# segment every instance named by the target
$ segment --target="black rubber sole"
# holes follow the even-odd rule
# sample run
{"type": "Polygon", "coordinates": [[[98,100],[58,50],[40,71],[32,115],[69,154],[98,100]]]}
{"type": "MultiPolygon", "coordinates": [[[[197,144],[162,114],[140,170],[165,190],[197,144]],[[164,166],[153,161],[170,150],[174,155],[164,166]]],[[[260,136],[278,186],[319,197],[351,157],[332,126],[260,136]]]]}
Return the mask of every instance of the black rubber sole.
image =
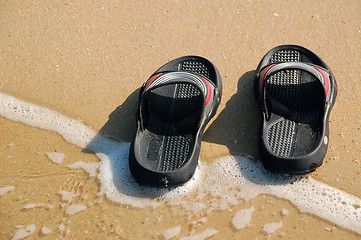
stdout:
{"type": "Polygon", "coordinates": [[[209,114],[204,120],[202,125],[199,124],[203,109],[203,96],[201,91],[192,84],[180,83],[162,86],[153,90],[149,94],[149,98],[147,107],[148,121],[144,130],[140,130],[139,123],[137,134],[131,145],[129,160],[131,173],[138,182],[145,185],[149,185],[161,187],[168,187],[182,184],[189,180],[193,175],[198,162],[200,147],[204,129],[209,120],[214,116],[220,103],[222,88],[220,75],[214,65],[207,60],[203,58],[195,56],[186,56],[172,61],[159,68],[152,76],[160,73],[186,71],[208,79],[213,82],[216,87],[216,92],[214,101],[209,114]]]}
{"type": "MultiPolygon", "coordinates": [[[[266,87],[267,95],[276,103],[282,103],[271,105],[280,107],[272,109],[271,119],[266,120],[264,116],[262,129],[260,134],[259,149],[260,157],[265,167],[271,171],[294,174],[302,174],[313,171],[321,165],[327,150],[328,142],[328,119],[330,111],[334,103],[337,93],[337,86],[330,69],[320,58],[310,51],[302,47],[293,45],[283,45],[275,48],[268,52],[261,61],[257,69],[258,74],[261,69],[270,64],[282,62],[305,62],[320,66],[328,70],[330,74],[331,85],[330,88],[332,96],[329,108],[325,112],[324,90],[319,80],[307,72],[299,70],[288,70],[279,72],[271,76],[267,81],[266,87]]],[[[257,76],[255,87],[256,95],[261,105],[260,94],[258,86],[259,76],[257,76]]]]}

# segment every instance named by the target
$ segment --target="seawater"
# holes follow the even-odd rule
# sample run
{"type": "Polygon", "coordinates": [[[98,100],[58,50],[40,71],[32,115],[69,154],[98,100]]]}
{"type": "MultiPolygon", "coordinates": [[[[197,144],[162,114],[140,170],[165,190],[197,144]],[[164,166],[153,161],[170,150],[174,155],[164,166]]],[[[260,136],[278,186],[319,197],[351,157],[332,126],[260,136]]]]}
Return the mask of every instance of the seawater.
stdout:
{"type": "Polygon", "coordinates": [[[165,203],[180,206],[193,211],[223,209],[237,204],[243,200],[248,201],[261,194],[269,194],[289,200],[303,212],[308,212],[330,221],[340,226],[361,234],[361,199],[355,196],[318,181],[309,176],[295,176],[271,173],[263,168],[262,164],[248,156],[227,156],[208,163],[200,160],[194,176],[190,181],[183,185],[172,189],[163,189],[141,186],[133,179],[129,171],[128,158],[130,144],[111,140],[99,134],[79,121],[70,118],[50,109],[23,101],[5,93],[0,93],[0,115],[11,120],[21,122],[25,124],[59,133],[67,141],[81,148],[85,148],[94,152],[101,162],[87,164],[80,161],[68,167],[73,168],[83,168],[89,173],[90,177],[97,177],[101,184],[99,195],[104,194],[112,201],[122,204],[127,204],[137,208],[150,207],[156,208],[165,203]],[[202,201],[206,196],[211,196],[213,200],[202,201]],[[186,198],[191,193],[195,194],[195,198],[186,198]]]}

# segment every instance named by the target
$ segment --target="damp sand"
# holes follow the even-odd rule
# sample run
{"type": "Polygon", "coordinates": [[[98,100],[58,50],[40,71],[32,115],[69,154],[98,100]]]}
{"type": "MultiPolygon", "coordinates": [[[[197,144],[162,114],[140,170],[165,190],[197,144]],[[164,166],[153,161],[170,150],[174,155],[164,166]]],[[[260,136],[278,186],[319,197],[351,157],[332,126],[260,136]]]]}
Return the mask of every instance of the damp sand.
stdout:
{"type": "Polygon", "coordinates": [[[5,3],[1,9],[0,25],[6,30],[1,37],[0,121],[2,134],[0,138],[0,156],[4,163],[0,167],[1,239],[42,238],[200,239],[279,238],[358,239],[361,233],[360,156],[360,123],[361,109],[357,103],[361,95],[361,71],[354,64],[359,58],[357,50],[360,45],[360,4],[351,1],[345,5],[342,1],[316,3],[309,1],[295,2],[293,6],[284,6],[280,0],[265,9],[261,3],[252,1],[208,3],[192,2],[171,2],[115,3],[106,1],[101,4],[53,2],[41,6],[30,3],[5,3]],[[203,140],[199,166],[193,179],[183,186],[167,190],[140,186],[131,177],[127,163],[129,144],[134,134],[134,118],[137,90],[152,72],[167,61],[186,54],[198,54],[210,59],[220,71],[224,82],[222,103],[216,115],[207,128],[203,140]],[[252,91],[253,72],[259,60],[270,48],[283,43],[296,43],[311,49],[323,58],[334,72],[339,86],[339,95],[330,118],[330,146],[323,165],[316,171],[307,176],[298,177],[268,173],[262,166],[257,156],[257,136],[259,115],[252,91]],[[298,7],[303,10],[290,15],[291,10],[298,7]]]}

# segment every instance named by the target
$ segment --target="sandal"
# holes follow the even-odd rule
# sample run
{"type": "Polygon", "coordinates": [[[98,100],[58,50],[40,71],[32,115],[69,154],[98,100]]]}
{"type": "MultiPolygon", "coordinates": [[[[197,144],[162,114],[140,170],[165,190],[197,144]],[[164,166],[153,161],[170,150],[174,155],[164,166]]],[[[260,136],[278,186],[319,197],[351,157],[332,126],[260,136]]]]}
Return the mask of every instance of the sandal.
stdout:
{"type": "Polygon", "coordinates": [[[136,181],[142,184],[163,187],[176,186],[184,183],[192,177],[195,171],[198,161],[203,133],[205,127],[209,121],[215,114],[221,99],[222,86],[220,74],[211,62],[201,57],[195,56],[186,56],[174,60],[166,64],[157,70],[140,89],[137,116],[137,133],[131,144],[129,158],[130,170],[136,181]]]}
{"type": "Polygon", "coordinates": [[[319,57],[309,50],[300,46],[292,45],[284,45],[273,48],[265,55],[257,67],[255,90],[263,116],[263,125],[260,133],[259,148],[260,158],[266,168],[271,171],[294,174],[302,174],[313,171],[322,164],[328,147],[329,127],[329,114],[335,102],[337,91],[337,85],[333,74],[328,66],[319,57]]]}

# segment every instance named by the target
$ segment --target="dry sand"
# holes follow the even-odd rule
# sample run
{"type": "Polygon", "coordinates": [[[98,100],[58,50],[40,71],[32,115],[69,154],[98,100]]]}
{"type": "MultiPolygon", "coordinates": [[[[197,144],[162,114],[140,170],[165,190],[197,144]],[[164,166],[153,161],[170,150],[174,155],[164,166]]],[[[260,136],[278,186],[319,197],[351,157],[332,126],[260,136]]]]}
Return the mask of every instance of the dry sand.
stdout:
{"type": "MultiPolygon", "coordinates": [[[[257,159],[257,123],[260,117],[252,89],[254,71],[260,59],[270,48],[283,44],[299,44],[315,52],[331,67],[338,84],[338,97],[330,118],[330,146],[323,165],[310,175],[314,179],[361,199],[361,108],[359,102],[361,95],[361,1],[257,1],[104,1],[92,3],[83,1],[52,1],[42,2],[20,1],[1,1],[0,9],[0,91],[30,103],[45,107],[76,120],[119,141],[130,142],[134,134],[137,90],[155,69],[168,61],[184,55],[199,55],[207,58],[216,65],[223,79],[223,95],[221,104],[215,117],[207,127],[202,143],[201,160],[209,164],[222,157],[232,155],[250,155],[257,159]]],[[[68,142],[59,134],[0,117],[0,159],[0,186],[5,192],[0,198],[0,239],[11,239],[19,231],[30,238],[63,239],[175,239],[189,236],[200,239],[279,239],[360,239],[360,231],[344,228],[313,213],[302,212],[291,200],[270,194],[262,194],[250,200],[238,199],[238,204],[211,211],[204,210],[196,212],[164,202],[157,207],[139,208],[113,202],[104,195],[98,195],[101,185],[97,177],[92,177],[82,169],[71,169],[66,166],[77,162],[96,163],[100,161],[96,155],[68,142]],[[254,208],[250,222],[240,229],[232,223],[239,210],[254,208]],[[53,162],[46,153],[64,153],[64,157],[53,162]],[[59,191],[67,191],[73,198],[64,200],[59,191]]],[[[357,214],[361,215],[360,206],[356,204],[357,214]]],[[[208,204],[206,196],[200,203],[208,204]]]]}

